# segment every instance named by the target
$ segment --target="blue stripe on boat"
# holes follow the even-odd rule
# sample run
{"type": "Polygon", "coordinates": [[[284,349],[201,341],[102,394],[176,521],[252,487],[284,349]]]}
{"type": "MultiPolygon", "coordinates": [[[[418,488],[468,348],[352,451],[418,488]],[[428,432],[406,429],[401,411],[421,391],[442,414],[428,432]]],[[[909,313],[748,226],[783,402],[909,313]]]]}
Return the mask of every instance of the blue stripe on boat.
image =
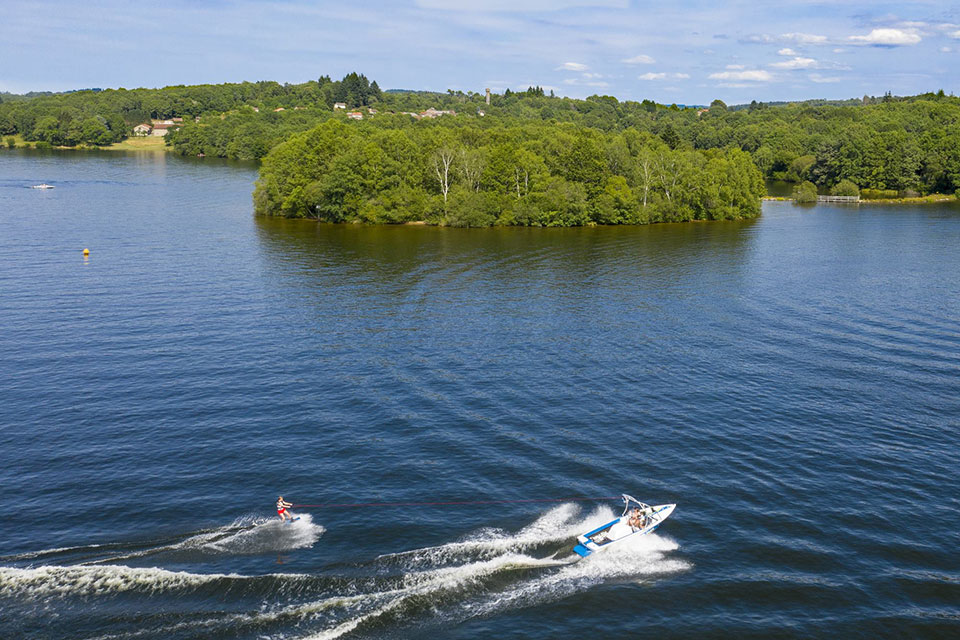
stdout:
{"type": "Polygon", "coordinates": [[[589,537],[612,526],[619,521],[620,517],[600,527],[583,535],[589,537]]]}

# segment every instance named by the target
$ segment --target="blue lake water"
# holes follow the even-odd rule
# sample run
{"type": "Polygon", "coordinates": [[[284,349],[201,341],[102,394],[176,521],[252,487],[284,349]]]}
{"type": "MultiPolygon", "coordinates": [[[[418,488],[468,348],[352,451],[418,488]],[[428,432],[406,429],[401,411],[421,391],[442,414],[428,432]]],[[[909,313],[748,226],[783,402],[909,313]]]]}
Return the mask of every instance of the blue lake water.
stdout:
{"type": "Polygon", "coordinates": [[[335,226],[252,217],[253,166],[154,154],[0,152],[0,638],[416,638],[428,633],[441,638],[677,637],[958,637],[960,626],[960,206],[796,206],[769,201],[760,220],[625,228],[464,230],[424,227],[335,226]],[[657,533],[576,562],[574,537],[620,513],[616,500],[524,501],[621,494],[679,506],[657,533]],[[292,526],[277,523],[273,503],[280,494],[298,504],[499,501],[493,504],[310,508],[292,526]]]}

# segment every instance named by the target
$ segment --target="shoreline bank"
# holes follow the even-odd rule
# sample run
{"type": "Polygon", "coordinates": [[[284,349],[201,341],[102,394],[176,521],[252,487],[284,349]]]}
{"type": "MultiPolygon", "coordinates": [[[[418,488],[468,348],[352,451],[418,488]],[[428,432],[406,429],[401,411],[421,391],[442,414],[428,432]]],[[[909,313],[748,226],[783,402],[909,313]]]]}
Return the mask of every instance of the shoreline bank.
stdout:
{"type": "Polygon", "coordinates": [[[65,146],[37,147],[37,142],[24,140],[20,135],[0,137],[0,144],[3,149],[9,149],[5,141],[8,137],[14,139],[15,143],[14,149],[43,150],[96,151],[132,151],[151,152],[155,153],[173,151],[172,147],[165,144],[164,137],[155,136],[131,137],[119,142],[104,146],[90,145],[65,146]]]}
{"type": "MultiPolygon", "coordinates": [[[[953,201],[960,201],[956,196],[938,193],[925,196],[907,197],[883,199],[862,199],[858,202],[853,204],[926,204],[941,203],[953,201]]],[[[793,198],[785,196],[768,196],[761,197],[761,201],[793,202],[793,198]]]]}

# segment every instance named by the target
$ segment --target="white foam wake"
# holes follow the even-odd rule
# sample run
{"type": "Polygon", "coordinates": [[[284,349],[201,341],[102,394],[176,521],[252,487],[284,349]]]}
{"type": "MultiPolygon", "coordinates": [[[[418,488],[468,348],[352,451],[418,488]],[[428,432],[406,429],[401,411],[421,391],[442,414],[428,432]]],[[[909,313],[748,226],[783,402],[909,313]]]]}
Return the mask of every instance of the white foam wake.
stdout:
{"type": "MultiPolygon", "coordinates": [[[[483,530],[458,542],[379,557],[380,562],[401,559],[409,566],[435,566],[406,574],[401,587],[386,591],[353,595],[348,598],[331,598],[298,607],[290,613],[300,618],[335,607],[344,609],[347,618],[340,617],[331,627],[308,636],[308,640],[328,640],[352,632],[362,625],[376,623],[378,618],[404,617],[406,607],[416,608],[415,601],[432,603],[431,614],[453,620],[493,614],[506,608],[522,607],[559,599],[611,580],[626,580],[684,571],[691,567],[686,561],[666,556],[679,548],[675,541],[653,534],[635,537],[583,560],[572,554],[572,545],[576,535],[614,519],[610,508],[598,508],[584,518],[579,518],[576,505],[566,504],[551,510],[518,532],[511,534],[498,530],[483,530]],[[570,542],[570,553],[563,559],[533,557],[521,552],[559,541],[570,542]],[[503,586],[495,587],[484,582],[493,575],[509,576],[514,572],[517,579],[503,586]]],[[[506,582],[502,577],[495,582],[501,586],[506,582]]]]}
{"type": "Polygon", "coordinates": [[[686,571],[693,566],[683,559],[671,559],[667,554],[679,549],[679,545],[671,539],[655,534],[647,534],[627,539],[601,552],[593,554],[582,560],[562,567],[558,571],[521,582],[506,590],[475,602],[465,603],[463,610],[464,617],[488,615],[509,608],[528,606],[551,601],[555,601],[606,582],[639,579],[686,571]]]}
{"type": "Polygon", "coordinates": [[[121,562],[168,552],[187,551],[195,551],[218,554],[256,554],[288,551],[296,549],[312,547],[326,530],[322,525],[314,524],[311,515],[303,514],[298,521],[285,523],[275,518],[250,517],[246,516],[238,519],[229,525],[191,536],[179,542],[135,551],[110,555],[86,564],[95,564],[121,562]]]}
{"type": "Polygon", "coordinates": [[[310,514],[303,514],[295,522],[281,522],[278,518],[255,522],[253,526],[228,535],[192,542],[188,539],[181,544],[192,549],[191,544],[203,550],[231,554],[254,554],[285,551],[311,547],[316,543],[326,530],[322,525],[314,524],[310,514]]]}
{"type": "MultiPolygon", "coordinates": [[[[323,582],[316,575],[272,574],[283,580],[252,586],[250,594],[261,594],[269,588],[269,601],[285,593],[309,600],[277,607],[264,603],[260,611],[212,612],[194,621],[214,631],[237,632],[245,626],[262,634],[267,629],[313,629],[310,640],[329,640],[362,628],[374,633],[427,616],[452,622],[557,600],[611,581],[629,581],[688,570],[690,563],[670,555],[680,547],[674,540],[655,534],[631,537],[583,560],[571,552],[576,535],[611,520],[615,513],[603,506],[582,517],[576,505],[564,504],[548,511],[515,533],[487,528],[450,543],[378,557],[373,563],[378,575],[357,581],[344,578],[323,582]],[[291,582],[308,586],[287,591],[291,582]]],[[[268,577],[230,574],[201,574],[117,565],[88,564],[72,566],[45,566],[27,569],[0,567],[0,596],[34,598],[101,596],[127,592],[149,595],[196,590],[217,581],[226,581],[225,589],[239,581],[256,580],[268,577]]],[[[324,530],[307,516],[292,525],[273,521],[244,522],[194,536],[161,549],[199,549],[215,553],[260,553],[314,545],[324,530]]],[[[150,633],[177,630],[187,622],[175,622],[172,627],[152,628],[150,633]]],[[[140,633],[131,631],[115,637],[135,637],[140,633]]]]}
{"type": "Polygon", "coordinates": [[[566,503],[553,508],[519,531],[512,533],[497,529],[484,529],[467,536],[461,540],[437,546],[380,556],[379,560],[388,562],[398,560],[411,567],[444,565],[460,560],[493,557],[504,553],[525,551],[548,544],[570,540],[582,533],[612,520],[615,516],[610,507],[598,507],[585,518],[579,517],[580,509],[576,504],[566,503]]]}
{"type": "Polygon", "coordinates": [[[454,593],[475,586],[482,586],[483,579],[502,572],[558,566],[566,562],[549,559],[539,559],[524,555],[510,553],[491,559],[455,567],[449,567],[404,575],[404,586],[392,590],[343,598],[334,598],[301,606],[290,612],[300,617],[327,609],[332,606],[347,607],[362,605],[355,616],[339,623],[333,627],[308,636],[309,640],[329,640],[350,632],[365,622],[381,617],[402,607],[415,598],[427,598],[437,601],[442,599],[445,593],[454,593]]]}
{"type": "Polygon", "coordinates": [[[94,596],[132,591],[159,592],[192,588],[214,581],[230,578],[241,579],[245,577],[234,574],[195,574],[187,572],[175,572],[157,568],[134,568],[123,566],[44,566],[33,568],[0,567],[0,596],[28,596],[32,598],[40,598],[54,596],[94,596]]]}

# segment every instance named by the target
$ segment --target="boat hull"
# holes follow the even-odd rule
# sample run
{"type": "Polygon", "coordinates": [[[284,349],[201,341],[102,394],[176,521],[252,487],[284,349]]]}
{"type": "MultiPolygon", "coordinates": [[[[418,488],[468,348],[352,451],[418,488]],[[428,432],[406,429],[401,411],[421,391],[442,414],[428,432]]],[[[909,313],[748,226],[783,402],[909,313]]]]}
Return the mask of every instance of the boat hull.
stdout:
{"type": "Polygon", "coordinates": [[[649,534],[658,529],[665,519],[671,515],[675,508],[675,504],[652,506],[652,513],[647,515],[647,524],[644,528],[633,531],[627,523],[628,516],[624,515],[578,537],[578,543],[572,550],[583,558],[592,554],[603,550],[616,543],[631,537],[649,534]]]}

